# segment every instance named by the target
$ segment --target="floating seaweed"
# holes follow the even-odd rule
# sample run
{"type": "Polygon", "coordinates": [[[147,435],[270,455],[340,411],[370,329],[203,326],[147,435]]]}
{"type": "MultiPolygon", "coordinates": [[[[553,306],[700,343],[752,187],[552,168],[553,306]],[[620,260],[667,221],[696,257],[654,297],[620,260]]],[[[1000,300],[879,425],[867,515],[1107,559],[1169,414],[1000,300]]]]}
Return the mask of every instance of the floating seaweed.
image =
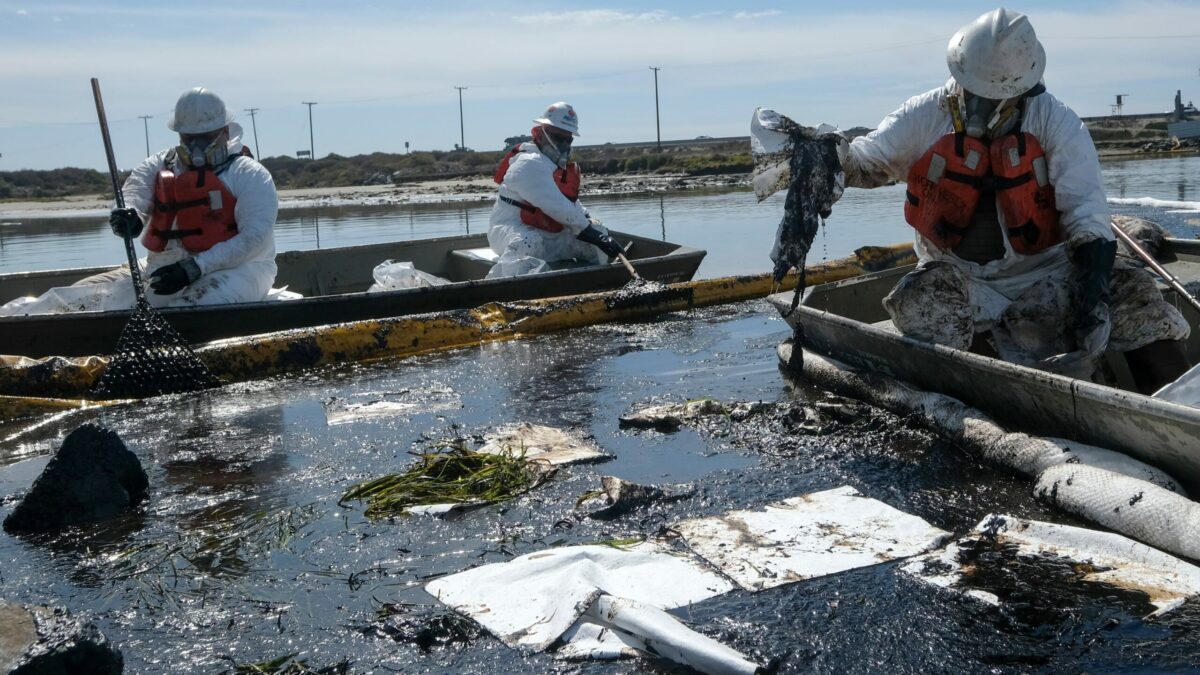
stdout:
{"type": "Polygon", "coordinates": [[[390,474],[355,485],[344,494],[339,502],[362,501],[367,503],[365,515],[376,518],[402,514],[415,507],[442,505],[467,505],[492,503],[512,499],[540,485],[554,470],[543,463],[527,460],[522,450],[509,448],[497,453],[475,451],[468,447],[464,439],[457,440],[425,452],[415,453],[416,463],[403,473],[390,474]]]}

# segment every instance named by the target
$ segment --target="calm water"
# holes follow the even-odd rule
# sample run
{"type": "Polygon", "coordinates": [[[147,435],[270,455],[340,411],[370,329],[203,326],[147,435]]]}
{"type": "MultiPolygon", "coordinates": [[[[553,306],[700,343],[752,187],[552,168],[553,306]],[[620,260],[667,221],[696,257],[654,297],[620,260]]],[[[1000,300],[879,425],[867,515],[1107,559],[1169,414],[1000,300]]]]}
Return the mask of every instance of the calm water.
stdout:
{"type": "MultiPolygon", "coordinates": [[[[613,229],[707,249],[708,255],[698,274],[703,277],[766,271],[769,265],[767,258],[782,209],[782,193],[759,205],[750,191],[741,190],[650,195],[593,197],[586,200],[591,210],[613,229]]],[[[491,207],[491,201],[456,204],[300,209],[282,211],[276,227],[277,250],[310,249],[485,232],[491,207]]],[[[123,250],[102,219],[7,219],[0,204],[0,273],[120,263],[124,258],[123,250]]],[[[861,245],[892,243],[911,239],[911,232],[902,218],[903,185],[870,190],[848,189],[813,249],[817,258],[845,256],[861,245]]],[[[1200,156],[1111,162],[1103,165],[1109,197],[1147,197],[1176,201],[1200,201],[1200,156]]],[[[1189,218],[1168,214],[1160,217],[1180,235],[1191,236],[1200,230],[1200,213],[1189,218]]],[[[1144,212],[1130,207],[1114,206],[1116,212],[1144,212]]]]}

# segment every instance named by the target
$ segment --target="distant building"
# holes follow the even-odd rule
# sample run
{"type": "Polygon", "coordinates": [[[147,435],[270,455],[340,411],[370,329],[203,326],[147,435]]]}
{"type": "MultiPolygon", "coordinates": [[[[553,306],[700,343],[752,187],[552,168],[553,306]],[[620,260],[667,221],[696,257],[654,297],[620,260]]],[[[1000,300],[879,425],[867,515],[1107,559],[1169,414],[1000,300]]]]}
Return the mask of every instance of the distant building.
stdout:
{"type": "Polygon", "coordinates": [[[1190,100],[1185,107],[1182,103],[1181,90],[1177,90],[1174,101],[1174,110],[1171,121],[1178,122],[1187,121],[1191,115],[1196,114],[1198,111],[1190,100]]]}
{"type": "Polygon", "coordinates": [[[506,151],[511,148],[522,143],[532,141],[532,137],[529,135],[519,135],[510,137],[504,139],[504,148],[506,151]]]}

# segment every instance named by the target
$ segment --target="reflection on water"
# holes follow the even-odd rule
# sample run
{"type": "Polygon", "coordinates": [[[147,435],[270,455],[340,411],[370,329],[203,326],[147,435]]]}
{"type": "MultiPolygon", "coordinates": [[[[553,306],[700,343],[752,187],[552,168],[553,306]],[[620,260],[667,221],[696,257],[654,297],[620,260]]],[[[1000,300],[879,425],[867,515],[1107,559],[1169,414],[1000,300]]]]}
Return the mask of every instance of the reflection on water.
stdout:
{"type": "MultiPolygon", "coordinates": [[[[767,271],[769,264],[767,257],[782,210],[782,193],[759,205],[749,190],[717,190],[680,193],[602,196],[585,199],[590,211],[611,229],[706,249],[709,253],[698,274],[704,277],[767,271]]],[[[275,231],[277,251],[302,250],[449,236],[485,232],[493,203],[486,200],[445,204],[417,204],[393,206],[348,206],[282,210],[275,231]]],[[[103,218],[73,218],[21,219],[0,217],[0,273],[43,269],[118,264],[125,258],[119,241],[112,236],[103,218]]],[[[814,259],[845,256],[861,245],[906,241],[912,236],[902,217],[903,185],[870,190],[848,189],[814,244],[814,259]]],[[[1146,197],[1182,201],[1200,199],[1200,156],[1112,161],[1103,164],[1105,184],[1109,197],[1146,197]]],[[[1168,214],[1166,224],[1178,234],[1193,235],[1194,225],[1168,214]]]]}

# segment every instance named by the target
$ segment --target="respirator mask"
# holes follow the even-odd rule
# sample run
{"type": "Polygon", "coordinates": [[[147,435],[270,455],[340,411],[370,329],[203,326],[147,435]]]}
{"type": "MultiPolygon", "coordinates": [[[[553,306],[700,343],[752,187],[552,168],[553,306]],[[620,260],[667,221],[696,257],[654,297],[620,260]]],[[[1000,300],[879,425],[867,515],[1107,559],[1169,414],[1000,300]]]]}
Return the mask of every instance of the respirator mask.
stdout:
{"type": "Polygon", "coordinates": [[[569,132],[548,126],[533,127],[532,134],[534,139],[540,150],[560,167],[565,168],[569,161],[573,139],[573,135],[569,132]]]}
{"type": "Polygon", "coordinates": [[[965,125],[965,133],[970,137],[981,139],[988,139],[997,137],[1007,132],[1017,120],[1018,112],[1018,107],[1010,104],[1014,99],[989,99],[965,91],[963,96],[965,125]]]}
{"type": "Polygon", "coordinates": [[[182,165],[189,168],[199,168],[203,167],[214,168],[221,166],[229,159],[227,130],[223,128],[215,131],[203,134],[180,134],[180,143],[176,149],[177,154],[182,165]]]}

